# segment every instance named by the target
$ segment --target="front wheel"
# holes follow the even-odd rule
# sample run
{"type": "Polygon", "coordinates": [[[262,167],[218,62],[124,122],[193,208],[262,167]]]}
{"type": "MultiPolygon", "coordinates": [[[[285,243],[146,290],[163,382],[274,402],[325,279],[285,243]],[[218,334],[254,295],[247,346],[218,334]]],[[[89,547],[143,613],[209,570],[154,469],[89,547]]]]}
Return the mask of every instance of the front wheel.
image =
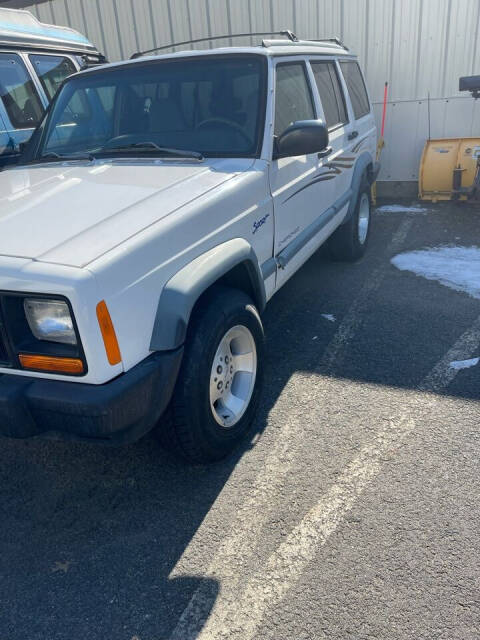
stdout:
{"type": "Polygon", "coordinates": [[[259,315],[250,298],[239,291],[219,286],[213,288],[201,302],[195,312],[190,323],[182,366],[166,419],[159,426],[160,440],[177,454],[192,463],[207,463],[221,459],[233,451],[249,431],[258,405],[263,376],[264,346],[263,328],[259,315]]]}
{"type": "Polygon", "coordinates": [[[330,254],[334,260],[349,261],[356,261],[364,255],[368,244],[371,226],[371,203],[370,188],[366,180],[364,180],[359,192],[355,209],[351,218],[344,224],[339,227],[332,235],[329,241],[330,254]]]}

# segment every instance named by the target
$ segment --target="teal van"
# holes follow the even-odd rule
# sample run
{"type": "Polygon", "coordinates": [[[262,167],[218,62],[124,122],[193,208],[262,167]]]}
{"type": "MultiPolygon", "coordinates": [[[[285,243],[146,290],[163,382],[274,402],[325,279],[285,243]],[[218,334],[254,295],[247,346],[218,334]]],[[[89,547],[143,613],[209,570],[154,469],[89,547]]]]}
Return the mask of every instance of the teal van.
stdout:
{"type": "Polygon", "coordinates": [[[65,78],[86,67],[103,63],[105,59],[90,41],[75,30],[41,23],[29,11],[0,8],[0,168],[17,160],[21,150],[22,143],[26,143],[39,123],[48,104],[65,78]]]}

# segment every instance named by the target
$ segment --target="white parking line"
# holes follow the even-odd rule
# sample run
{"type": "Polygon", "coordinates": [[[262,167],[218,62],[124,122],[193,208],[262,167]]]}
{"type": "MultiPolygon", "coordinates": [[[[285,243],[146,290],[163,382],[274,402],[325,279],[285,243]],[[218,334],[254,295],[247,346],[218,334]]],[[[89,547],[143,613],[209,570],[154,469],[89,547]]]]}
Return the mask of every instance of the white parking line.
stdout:
{"type": "Polygon", "coordinates": [[[459,368],[451,367],[450,364],[454,361],[460,361],[465,359],[474,354],[480,343],[480,315],[470,328],[466,330],[452,348],[448,351],[422,383],[422,385],[418,388],[427,390],[436,391],[446,388],[451,380],[457,375],[459,368]]]}

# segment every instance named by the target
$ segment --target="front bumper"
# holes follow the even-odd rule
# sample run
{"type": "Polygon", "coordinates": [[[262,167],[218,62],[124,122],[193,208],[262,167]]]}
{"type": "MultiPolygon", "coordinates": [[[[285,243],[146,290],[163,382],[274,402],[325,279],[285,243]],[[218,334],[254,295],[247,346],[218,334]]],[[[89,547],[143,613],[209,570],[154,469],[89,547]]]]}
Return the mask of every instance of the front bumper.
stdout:
{"type": "Polygon", "coordinates": [[[96,385],[32,378],[9,374],[0,375],[0,435],[15,438],[43,437],[66,440],[87,440],[113,444],[122,444],[136,440],[149,431],[156,423],[169,403],[176,381],[183,353],[183,347],[174,351],[153,354],[127,372],[105,385],[96,385]]]}

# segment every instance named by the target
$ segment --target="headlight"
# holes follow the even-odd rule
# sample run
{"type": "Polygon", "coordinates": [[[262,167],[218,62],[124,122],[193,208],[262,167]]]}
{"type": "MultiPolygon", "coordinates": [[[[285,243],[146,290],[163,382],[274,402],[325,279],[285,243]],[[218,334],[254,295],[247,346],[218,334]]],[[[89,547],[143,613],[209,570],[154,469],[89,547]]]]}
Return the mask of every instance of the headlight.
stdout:
{"type": "Polygon", "coordinates": [[[68,305],[64,301],[43,299],[24,299],[24,306],[26,317],[30,328],[33,334],[38,340],[42,340],[73,345],[77,344],[74,326],[68,305]]]}

